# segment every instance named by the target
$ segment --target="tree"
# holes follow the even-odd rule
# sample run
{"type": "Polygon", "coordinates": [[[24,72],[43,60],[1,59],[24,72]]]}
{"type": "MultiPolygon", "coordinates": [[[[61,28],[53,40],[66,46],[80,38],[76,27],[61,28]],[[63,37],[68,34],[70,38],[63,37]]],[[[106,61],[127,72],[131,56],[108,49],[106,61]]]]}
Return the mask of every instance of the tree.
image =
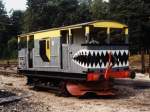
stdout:
{"type": "Polygon", "coordinates": [[[24,15],[24,25],[23,23],[24,32],[28,32],[40,30],[49,28],[53,27],[57,27],[62,26],[73,24],[81,22],[86,22],[90,20],[91,20],[90,12],[89,7],[89,1],[91,0],[80,1],[82,0],[28,0],[27,3],[28,7],[24,15]]]}
{"type": "Polygon", "coordinates": [[[78,7],[78,1],[76,0],[60,0],[53,3],[56,4],[57,10],[57,15],[55,16],[56,20],[55,18],[53,26],[63,26],[76,23],[77,22],[73,20],[76,20],[76,16],[74,15],[76,15],[76,11],[78,7]]]}
{"type": "Polygon", "coordinates": [[[23,26],[24,32],[29,32],[39,30],[45,29],[49,27],[50,27],[51,21],[51,19],[54,12],[55,14],[55,9],[54,11],[53,6],[51,6],[53,7],[49,6],[48,1],[50,0],[28,0],[27,3],[28,8],[27,9],[24,15],[23,26]]]}
{"type": "Polygon", "coordinates": [[[16,10],[15,12],[14,10],[10,17],[11,25],[11,32],[10,32],[12,37],[15,36],[16,36],[22,33],[22,26],[23,14],[25,13],[19,10],[16,10]]]}
{"type": "Polygon", "coordinates": [[[4,50],[7,45],[7,42],[9,38],[9,34],[8,36],[10,27],[11,24],[6,12],[3,4],[1,0],[0,2],[0,49],[1,53],[0,58],[5,56],[6,54],[6,53],[2,51],[4,51],[3,48],[4,50]]]}
{"type": "Polygon", "coordinates": [[[91,0],[79,0],[79,4],[77,9],[76,12],[75,16],[77,16],[74,18],[78,19],[76,21],[76,23],[81,23],[85,22],[90,21],[92,20],[91,11],[90,13],[90,8],[91,0]]]}
{"type": "Polygon", "coordinates": [[[97,18],[97,20],[100,19],[107,19],[109,14],[109,7],[108,3],[102,0],[93,0],[91,4],[91,8],[92,18],[96,20],[97,18]]]}
{"type": "Polygon", "coordinates": [[[132,52],[138,52],[141,47],[145,47],[146,49],[146,43],[148,39],[148,32],[150,24],[149,23],[150,19],[147,18],[150,16],[150,2],[148,0],[142,1],[144,0],[110,0],[110,17],[111,19],[119,21],[125,23],[129,26],[130,42],[131,47],[130,48],[132,52]]]}

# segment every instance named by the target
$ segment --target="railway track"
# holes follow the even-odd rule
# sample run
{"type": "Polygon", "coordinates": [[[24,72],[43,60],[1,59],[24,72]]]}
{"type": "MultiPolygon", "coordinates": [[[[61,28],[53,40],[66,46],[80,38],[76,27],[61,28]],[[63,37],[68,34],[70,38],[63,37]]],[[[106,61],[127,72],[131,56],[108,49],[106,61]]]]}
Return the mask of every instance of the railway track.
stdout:
{"type": "MultiPolygon", "coordinates": [[[[142,89],[146,88],[150,88],[150,80],[148,79],[149,80],[139,79],[133,79],[135,80],[129,79],[115,79],[114,82],[115,85],[130,86],[135,87],[133,88],[138,88],[142,89]]],[[[3,67],[3,69],[0,69],[0,75],[8,76],[17,77],[23,77],[23,75],[22,74],[18,74],[16,70],[11,70],[11,68],[10,70],[11,66],[16,66],[14,65],[10,65],[6,67],[8,68],[4,69],[4,64],[0,64],[0,67],[3,67]]],[[[49,90],[47,89],[51,89],[55,91],[58,91],[59,89],[54,87],[54,88],[49,87],[44,85],[38,85],[37,87],[41,88],[42,89],[43,88],[49,90]]]]}
{"type": "Polygon", "coordinates": [[[145,88],[150,88],[150,80],[138,79],[133,79],[135,80],[129,79],[115,79],[114,81],[115,85],[119,85],[130,86],[137,88],[143,89],[142,88],[144,89],[145,88]]]}
{"type": "MultiPolygon", "coordinates": [[[[114,82],[115,85],[122,85],[127,86],[140,87],[143,88],[141,87],[145,88],[143,87],[149,87],[150,89],[150,80],[138,79],[115,79],[114,82]]],[[[22,74],[18,74],[17,71],[10,71],[4,70],[0,70],[0,74],[2,75],[13,76],[18,76],[16,77],[20,76],[18,77],[24,76],[22,74]]],[[[44,86],[39,86],[42,87],[44,86]]],[[[48,88],[47,86],[46,88],[48,88]]]]}
{"type": "Polygon", "coordinates": [[[0,64],[0,75],[13,76],[18,76],[16,77],[20,76],[24,76],[20,74],[18,74],[18,73],[16,69],[17,69],[17,63],[3,63],[5,64],[0,64]]]}

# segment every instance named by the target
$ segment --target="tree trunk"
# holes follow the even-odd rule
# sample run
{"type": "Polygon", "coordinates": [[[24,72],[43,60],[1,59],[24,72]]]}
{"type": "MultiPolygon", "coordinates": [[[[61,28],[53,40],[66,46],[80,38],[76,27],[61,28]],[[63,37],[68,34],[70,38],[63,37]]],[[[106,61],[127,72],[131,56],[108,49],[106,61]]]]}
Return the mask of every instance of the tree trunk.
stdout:
{"type": "Polygon", "coordinates": [[[141,61],[142,69],[142,73],[145,73],[145,61],[144,52],[144,48],[142,48],[141,51],[141,61]]]}
{"type": "Polygon", "coordinates": [[[150,77],[150,47],[149,49],[149,79],[150,77]]]}

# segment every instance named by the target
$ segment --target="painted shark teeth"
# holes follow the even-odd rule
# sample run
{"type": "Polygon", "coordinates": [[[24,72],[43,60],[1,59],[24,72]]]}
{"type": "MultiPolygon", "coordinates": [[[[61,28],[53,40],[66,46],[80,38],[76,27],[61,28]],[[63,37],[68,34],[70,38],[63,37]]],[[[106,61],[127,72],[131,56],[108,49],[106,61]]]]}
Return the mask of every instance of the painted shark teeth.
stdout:
{"type": "Polygon", "coordinates": [[[110,52],[112,57],[111,64],[112,66],[113,64],[113,68],[120,67],[124,67],[129,66],[128,57],[129,53],[128,50],[89,50],[83,49],[81,50],[80,50],[76,53],[75,53],[73,57],[73,61],[80,66],[86,68],[106,68],[108,66],[109,62],[109,54],[110,52]]]}

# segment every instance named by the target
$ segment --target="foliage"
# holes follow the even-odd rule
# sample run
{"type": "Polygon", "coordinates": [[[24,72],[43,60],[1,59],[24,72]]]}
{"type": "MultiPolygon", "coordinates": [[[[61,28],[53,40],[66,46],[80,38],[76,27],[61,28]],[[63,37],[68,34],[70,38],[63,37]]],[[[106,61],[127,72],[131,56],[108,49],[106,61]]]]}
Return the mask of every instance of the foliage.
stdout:
{"type": "Polygon", "coordinates": [[[28,32],[40,30],[45,29],[52,27],[56,27],[61,26],[78,23],[81,22],[85,22],[89,20],[90,20],[90,16],[89,9],[87,2],[80,1],[76,0],[28,0],[27,3],[28,7],[24,15],[24,22],[23,29],[24,27],[24,32],[28,32]]]}
{"type": "Polygon", "coordinates": [[[110,12],[111,16],[110,18],[115,20],[123,22],[127,24],[128,24],[129,28],[130,40],[130,48],[132,52],[138,52],[142,46],[143,47],[146,49],[150,47],[149,44],[148,40],[147,42],[149,36],[150,22],[150,1],[146,0],[110,0],[110,12]]]}
{"type": "Polygon", "coordinates": [[[16,37],[14,37],[10,39],[7,44],[8,44],[8,48],[9,58],[11,59],[15,59],[17,56],[18,48],[18,44],[17,46],[18,42],[18,41],[16,37]]]}
{"type": "Polygon", "coordinates": [[[11,16],[10,15],[11,27],[11,33],[10,31],[11,35],[12,36],[16,37],[14,36],[18,35],[22,33],[22,27],[23,13],[25,12],[18,10],[15,11],[14,10],[11,16]]]}
{"type": "Polygon", "coordinates": [[[122,22],[128,25],[129,26],[130,46],[132,53],[136,53],[139,52],[140,48],[143,47],[148,50],[150,46],[148,39],[149,41],[150,29],[150,0],[108,0],[111,2],[106,2],[102,0],[27,0],[27,8],[24,12],[20,11],[15,11],[11,14],[13,15],[8,16],[5,10],[5,8],[2,1],[0,0],[0,49],[1,55],[0,53],[0,58],[9,58],[16,57],[17,55],[17,35],[24,33],[40,30],[47,29],[52,27],[56,27],[73,24],[78,23],[87,22],[93,20],[104,19],[108,19],[122,22]]]}
{"type": "Polygon", "coordinates": [[[0,56],[0,58],[9,58],[14,57],[14,59],[17,55],[17,51],[16,53],[17,47],[16,47],[17,45],[17,35],[20,34],[22,29],[21,28],[21,20],[23,12],[19,11],[14,11],[10,17],[8,16],[6,12],[3,4],[1,0],[0,3],[0,53],[1,51],[0,56]]]}
{"type": "MultiPolygon", "coordinates": [[[[4,51],[2,50],[5,49],[6,45],[5,43],[7,43],[9,36],[8,34],[10,33],[8,33],[10,29],[9,27],[10,23],[10,22],[6,12],[3,4],[1,0],[0,3],[0,51],[4,51]]],[[[6,55],[5,53],[1,52],[0,58],[6,55]]]]}
{"type": "Polygon", "coordinates": [[[92,14],[92,18],[95,19],[99,20],[102,19],[107,19],[109,15],[109,7],[107,6],[109,6],[107,2],[103,2],[103,0],[93,0],[92,4],[91,5],[91,9],[90,7],[92,14]]]}

